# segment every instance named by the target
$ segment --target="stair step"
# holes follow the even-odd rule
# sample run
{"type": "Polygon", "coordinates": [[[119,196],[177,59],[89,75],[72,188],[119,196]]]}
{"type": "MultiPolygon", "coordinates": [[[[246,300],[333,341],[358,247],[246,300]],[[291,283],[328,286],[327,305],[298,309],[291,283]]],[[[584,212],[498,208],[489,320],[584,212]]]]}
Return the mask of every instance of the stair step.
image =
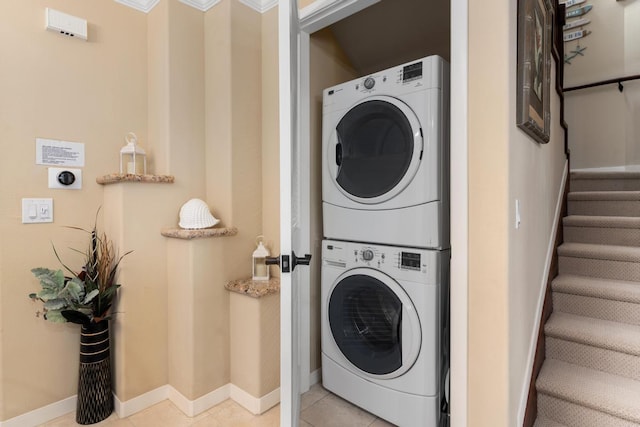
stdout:
{"type": "Polygon", "coordinates": [[[571,191],[619,191],[640,190],[640,172],[618,171],[597,172],[595,171],[577,171],[571,172],[570,181],[570,185],[571,191]]]}
{"type": "Polygon", "coordinates": [[[538,416],[540,417],[537,417],[533,427],[566,427],[566,426],[548,418],[538,416]]]}
{"type": "Polygon", "coordinates": [[[545,334],[545,354],[548,359],[560,360],[600,371],[606,372],[640,381],[640,326],[634,325],[627,325],[609,321],[579,316],[558,311],[554,311],[544,328],[545,334]]]}
{"type": "Polygon", "coordinates": [[[620,280],[640,281],[640,248],[635,247],[576,243],[565,243],[558,247],[559,267],[559,274],[577,275],[620,280]]]}
{"type": "Polygon", "coordinates": [[[629,246],[640,246],[640,217],[608,216],[574,215],[563,218],[564,242],[590,243],[599,244],[629,246]]]}
{"type": "Polygon", "coordinates": [[[538,411],[540,415],[557,420],[569,426],[591,427],[618,426],[632,426],[640,422],[640,382],[626,378],[598,371],[557,360],[547,359],[543,365],[536,383],[536,388],[539,394],[539,406],[538,411]],[[570,406],[574,406],[570,411],[566,416],[558,412],[556,407],[565,402],[570,406]],[[599,419],[610,418],[610,422],[604,423],[599,419]]]}
{"type": "Polygon", "coordinates": [[[566,400],[543,394],[539,394],[538,399],[538,416],[542,416],[546,418],[556,420],[556,422],[560,422],[567,427],[640,427],[640,424],[613,416],[609,414],[570,402],[566,400]]]}
{"type": "Polygon", "coordinates": [[[552,285],[553,291],[571,294],[595,297],[611,300],[621,301],[640,304],[640,283],[633,281],[629,281],[609,279],[603,279],[574,275],[559,275],[553,280],[552,285]]]}
{"type": "Polygon", "coordinates": [[[545,336],[574,342],[640,357],[640,326],[592,318],[554,311],[549,318],[544,327],[545,336]]]}
{"type": "Polygon", "coordinates": [[[552,294],[554,310],[577,315],[636,325],[640,325],[640,283],[627,281],[591,278],[583,276],[569,275],[559,275],[552,282],[552,294]]]}
{"type": "Polygon", "coordinates": [[[629,217],[640,216],[640,191],[572,191],[567,195],[568,205],[568,215],[623,216],[629,217]]]}
{"type": "Polygon", "coordinates": [[[552,337],[545,337],[545,358],[552,359],[566,362],[592,369],[635,380],[640,382],[640,357],[607,349],[592,346],[580,343],[552,337]]]}

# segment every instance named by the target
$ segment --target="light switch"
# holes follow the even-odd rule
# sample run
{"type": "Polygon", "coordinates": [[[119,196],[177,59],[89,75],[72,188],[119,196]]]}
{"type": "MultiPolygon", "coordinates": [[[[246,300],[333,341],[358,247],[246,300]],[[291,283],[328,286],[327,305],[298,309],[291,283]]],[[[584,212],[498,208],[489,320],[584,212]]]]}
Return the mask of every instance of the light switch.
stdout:
{"type": "Polygon", "coordinates": [[[47,218],[49,218],[50,214],[49,206],[46,204],[40,204],[39,207],[39,216],[44,219],[47,218]]]}
{"type": "Polygon", "coordinates": [[[22,223],[48,223],[53,222],[53,198],[22,198],[22,223]]]}

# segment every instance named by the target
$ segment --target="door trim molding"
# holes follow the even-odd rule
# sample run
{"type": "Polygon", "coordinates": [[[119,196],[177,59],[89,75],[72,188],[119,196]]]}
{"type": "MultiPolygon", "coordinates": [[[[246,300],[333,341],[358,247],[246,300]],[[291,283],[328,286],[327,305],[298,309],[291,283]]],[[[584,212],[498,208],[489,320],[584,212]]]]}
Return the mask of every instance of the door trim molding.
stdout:
{"type": "Polygon", "coordinates": [[[336,22],[362,10],[380,1],[381,0],[317,0],[300,11],[300,25],[301,31],[310,34],[328,26],[336,22]]]}

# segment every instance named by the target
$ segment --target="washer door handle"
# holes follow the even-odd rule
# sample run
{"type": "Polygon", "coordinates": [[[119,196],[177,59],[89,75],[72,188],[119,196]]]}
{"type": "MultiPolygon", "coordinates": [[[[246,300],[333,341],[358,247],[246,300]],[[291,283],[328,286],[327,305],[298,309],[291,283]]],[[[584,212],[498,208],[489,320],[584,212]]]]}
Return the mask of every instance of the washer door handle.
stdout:
{"type": "Polygon", "coordinates": [[[337,144],[336,145],[336,162],[337,166],[341,166],[343,154],[342,151],[342,145],[343,144],[339,143],[337,144]]]}

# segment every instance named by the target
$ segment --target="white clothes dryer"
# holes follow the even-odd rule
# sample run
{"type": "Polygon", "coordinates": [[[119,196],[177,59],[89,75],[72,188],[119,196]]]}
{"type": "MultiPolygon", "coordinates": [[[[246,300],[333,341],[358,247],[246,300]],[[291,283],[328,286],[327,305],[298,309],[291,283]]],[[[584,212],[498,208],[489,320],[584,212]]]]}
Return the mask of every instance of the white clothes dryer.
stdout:
{"type": "Polygon", "coordinates": [[[449,248],[449,64],[437,56],[431,56],[326,89],[323,93],[323,153],[322,182],[324,238],[427,248],[449,248]]]}
{"type": "Polygon", "coordinates": [[[448,296],[449,250],[442,251],[374,245],[340,241],[324,240],[322,251],[321,309],[322,379],[325,388],[385,420],[400,426],[436,427],[440,425],[445,372],[447,365],[445,346],[448,341],[444,335],[445,331],[448,296]]]}

